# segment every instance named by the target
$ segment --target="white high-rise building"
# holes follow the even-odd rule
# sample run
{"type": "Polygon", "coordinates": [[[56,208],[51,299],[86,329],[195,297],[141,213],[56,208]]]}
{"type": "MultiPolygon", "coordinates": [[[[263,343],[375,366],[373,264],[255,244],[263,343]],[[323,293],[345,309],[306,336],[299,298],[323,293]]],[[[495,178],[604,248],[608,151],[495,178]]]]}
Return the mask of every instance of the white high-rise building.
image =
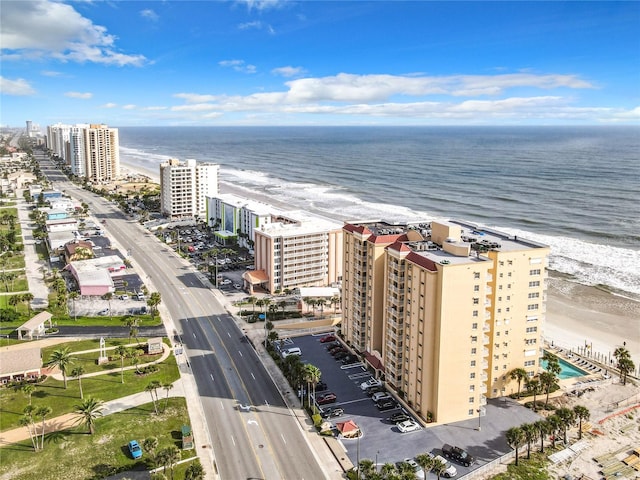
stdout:
{"type": "Polygon", "coordinates": [[[218,195],[218,183],[219,165],[210,163],[198,163],[194,160],[187,160],[183,162],[176,159],[171,159],[160,165],[161,205],[161,213],[170,218],[190,218],[197,217],[206,218],[207,210],[207,197],[218,195]]]}
{"type": "Polygon", "coordinates": [[[89,128],[89,124],[78,124],[71,127],[70,126],[68,147],[66,150],[65,158],[71,169],[72,173],[80,177],[84,177],[86,173],[86,155],[84,129],[89,128]]]}

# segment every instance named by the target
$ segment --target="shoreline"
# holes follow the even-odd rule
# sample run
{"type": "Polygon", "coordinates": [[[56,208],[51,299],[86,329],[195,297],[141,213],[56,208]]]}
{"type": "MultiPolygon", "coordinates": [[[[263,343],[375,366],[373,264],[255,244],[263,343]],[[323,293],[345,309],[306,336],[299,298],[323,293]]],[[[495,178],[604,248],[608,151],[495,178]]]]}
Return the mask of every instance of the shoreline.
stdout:
{"type": "MultiPolygon", "coordinates": [[[[609,289],[605,286],[589,286],[572,281],[571,277],[560,272],[549,271],[549,284],[547,292],[547,304],[546,319],[543,329],[543,338],[554,345],[575,351],[588,345],[590,352],[597,354],[606,359],[611,357],[614,350],[625,343],[638,372],[640,365],[640,301],[609,289]]],[[[246,188],[220,181],[220,192],[233,194],[265,203],[284,210],[293,210],[295,206],[278,202],[257,190],[250,190],[246,188]]],[[[151,181],[160,184],[159,171],[152,172],[145,169],[127,164],[121,164],[121,174],[127,172],[148,177],[151,181]]],[[[335,218],[345,222],[348,218],[335,218]]],[[[325,212],[319,212],[325,217],[325,212]]]]}

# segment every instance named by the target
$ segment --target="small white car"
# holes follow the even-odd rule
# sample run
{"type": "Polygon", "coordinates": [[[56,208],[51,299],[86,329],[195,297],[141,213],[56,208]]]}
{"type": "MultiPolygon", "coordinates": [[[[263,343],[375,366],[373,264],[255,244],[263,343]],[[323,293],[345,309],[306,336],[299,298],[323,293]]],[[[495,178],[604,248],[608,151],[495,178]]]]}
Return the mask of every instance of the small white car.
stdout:
{"type": "Polygon", "coordinates": [[[457,471],[455,467],[447,460],[443,457],[439,455],[438,455],[434,457],[434,459],[439,461],[445,465],[445,471],[441,474],[446,478],[452,478],[456,476],[457,475],[457,471]]]}
{"type": "Polygon", "coordinates": [[[360,384],[360,388],[363,390],[367,390],[369,388],[375,387],[382,386],[382,381],[378,379],[372,378],[360,384]]]}
{"type": "Polygon", "coordinates": [[[282,358],[285,358],[289,356],[294,355],[301,356],[302,354],[301,349],[298,347],[294,347],[283,350],[281,354],[282,358]]]}
{"type": "Polygon", "coordinates": [[[418,430],[420,429],[420,425],[416,422],[412,420],[408,420],[397,424],[398,428],[401,433],[406,433],[418,430]]]}
{"type": "Polygon", "coordinates": [[[371,397],[374,403],[387,399],[391,399],[390,393],[386,392],[377,392],[371,397]]]}

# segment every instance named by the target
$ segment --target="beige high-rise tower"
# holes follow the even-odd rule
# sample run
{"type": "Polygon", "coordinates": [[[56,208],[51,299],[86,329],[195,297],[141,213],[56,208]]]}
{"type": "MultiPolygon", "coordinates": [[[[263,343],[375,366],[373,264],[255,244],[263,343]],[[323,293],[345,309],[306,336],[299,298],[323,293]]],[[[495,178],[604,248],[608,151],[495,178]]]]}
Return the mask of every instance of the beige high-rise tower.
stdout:
{"type": "Polygon", "coordinates": [[[518,387],[508,376],[513,368],[524,368],[531,377],[537,373],[545,308],[546,283],[549,248],[533,242],[459,222],[443,222],[398,224],[374,221],[349,223],[344,226],[343,322],[342,332],[348,342],[361,353],[395,391],[423,418],[442,423],[464,420],[482,414],[487,399],[511,393],[518,387]]]}
{"type": "Polygon", "coordinates": [[[111,181],[116,179],[120,174],[119,148],[118,129],[99,124],[89,124],[91,125],[81,127],[84,137],[85,167],[85,175],[91,182],[111,181]]]}

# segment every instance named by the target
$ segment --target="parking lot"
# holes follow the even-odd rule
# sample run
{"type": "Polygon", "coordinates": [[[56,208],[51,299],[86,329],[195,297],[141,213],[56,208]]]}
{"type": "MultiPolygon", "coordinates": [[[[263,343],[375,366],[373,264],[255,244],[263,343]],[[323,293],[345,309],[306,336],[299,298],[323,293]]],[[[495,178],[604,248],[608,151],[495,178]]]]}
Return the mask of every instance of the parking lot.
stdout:
{"type": "MultiPolygon", "coordinates": [[[[386,463],[392,463],[424,453],[442,455],[442,446],[446,443],[464,448],[478,460],[470,468],[454,463],[458,478],[512,450],[505,441],[505,433],[508,428],[541,419],[538,415],[509,399],[490,400],[486,408],[486,416],[444,425],[423,425],[416,431],[401,433],[395,423],[387,420],[392,414],[403,411],[399,408],[383,411],[377,408],[374,402],[359,385],[373,377],[362,363],[344,365],[328,352],[325,343],[320,343],[323,334],[288,338],[283,343],[282,348],[300,347],[302,361],[318,367],[322,373],[321,381],[327,383],[327,391],[336,394],[336,403],[321,405],[323,409],[339,407],[345,411],[341,416],[326,419],[334,424],[352,419],[358,425],[363,433],[360,439],[341,439],[347,454],[354,465],[361,459],[370,459],[380,466],[386,463]]],[[[315,392],[318,397],[328,392],[315,392]]],[[[426,478],[438,478],[433,473],[426,478]]]]}

